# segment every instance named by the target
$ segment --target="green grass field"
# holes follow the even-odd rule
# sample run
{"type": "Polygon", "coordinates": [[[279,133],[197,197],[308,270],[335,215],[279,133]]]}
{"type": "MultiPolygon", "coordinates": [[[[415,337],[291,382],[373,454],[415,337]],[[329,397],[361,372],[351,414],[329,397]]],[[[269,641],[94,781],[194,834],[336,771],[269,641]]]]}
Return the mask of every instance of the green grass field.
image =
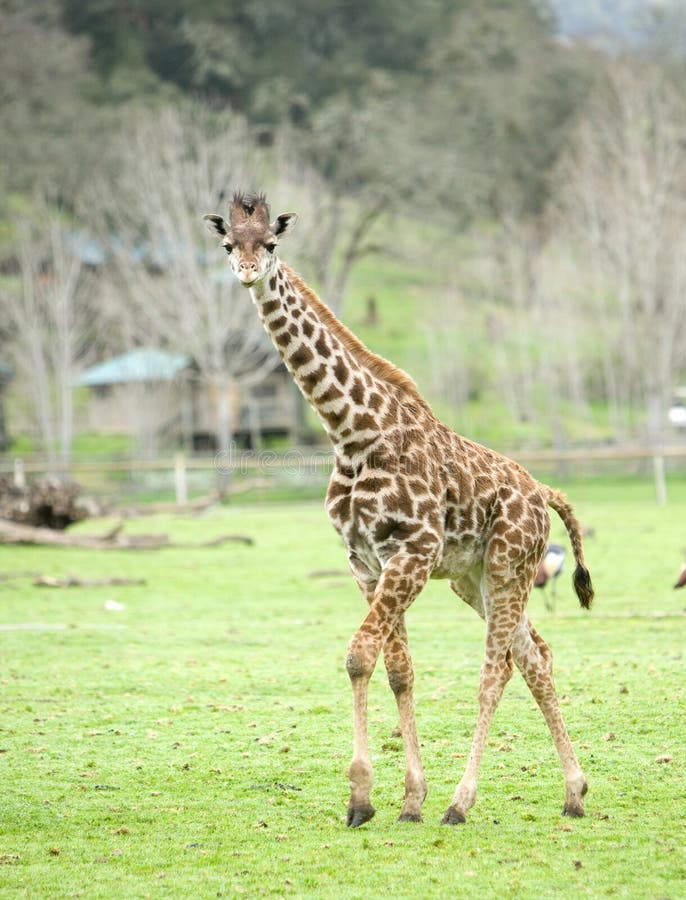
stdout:
{"type": "MultiPolygon", "coordinates": [[[[669,506],[655,508],[648,484],[629,480],[568,485],[581,521],[596,530],[585,546],[598,597],[590,615],[579,609],[570,584],[570,565],[559,584],[556,614],[545,612],[540,591],[531,598],[530,615],[554,650],[557,684],[566,720],[590,785],[585,820],[562,819],[563,783],[552,742],[519,674],[514,674],[496,716],[480,778],[479,797],[466,825],[453,828],[438,825],[465,764],[475,718],[483,623],[440,582],[431,583],[407,616],[415,665],[418,724],[429,785],[423,824],[396,823],[403,792],[404,767],[393,701],[381,665],[371,684],[370,738],[375,767],[375,819],[358,830],[346,830],[347,768],[351,751],[351,701],[344,661],[347,641],[365,613],[362,599],[349,577],[309,577],[310,570],[345,569],[345,555],[319,503],[217,508],[196,519],[161,517],[131,522],[129,530],[166,530],[179,540],[197,541],[231,531],[253,535],[255,546],[140,552],[0,548],[0,572],[144,577],[146,586],[55,589],[34,587],[28,575],[0,581],[0,773],[0,897],[217,897],[252,896],[345,898],[396,897],[606,897],[671,898],[686,897],[684,655],[686,644],[686,594],[672,590],[685,545],[686,480],[671,482],[669,506]],[[104,607],[109,599],[125,606],[116,612],[104,607]]],[[[564,529],[553,513],[553,538],[563,539],[564,529]]]]}

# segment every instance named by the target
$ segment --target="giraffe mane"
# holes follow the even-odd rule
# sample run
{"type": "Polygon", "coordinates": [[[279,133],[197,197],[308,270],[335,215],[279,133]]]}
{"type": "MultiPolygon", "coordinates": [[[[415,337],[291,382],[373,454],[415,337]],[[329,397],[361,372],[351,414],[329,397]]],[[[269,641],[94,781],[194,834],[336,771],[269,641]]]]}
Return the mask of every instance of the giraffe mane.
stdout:
{"type": "Polygon", "coordinates": [[[309,306],[313,308],[320,320],[339,340],[355,359],[366,366],[373,375],[410,393],[414,401],[426,403],[421,396],[413,379],[406,373],[384,358],[372,352],[345,326],[341,323],[330,309],[304,281],[288,266],[282,262],[291,283],[304,297],[309,306]]]}
{"type": "Polygon", "coordinates": [[[235,191],[230,206],[230,222],[232,226],[251,224],[269,229],[270,225],[270,209],[264,193],[256,193],[235,191]]]}

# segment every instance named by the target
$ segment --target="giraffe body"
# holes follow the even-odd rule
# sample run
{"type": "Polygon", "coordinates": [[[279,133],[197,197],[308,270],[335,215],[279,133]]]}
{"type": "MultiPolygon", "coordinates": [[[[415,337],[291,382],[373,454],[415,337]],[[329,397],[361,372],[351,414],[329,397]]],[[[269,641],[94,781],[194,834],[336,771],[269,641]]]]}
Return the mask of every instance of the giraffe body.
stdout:
{"type": "Polygon", "coordinates": [[[479,684],[479,714],[467,766],[443,820],[446,824],[462,823],[475,800],[477,775],[493,714],[516,663],[544,714],[562,762],[566,789],[565,814],[582,816],[586,784],[562,719],[553,682],[551,652],[526,617],[525,607],[546,548],[550,524],[548,505],[559,513],[569,533],[577,566],[573,582],[583,606],[590,606],[593,592],[584,562],[579,523],[562,495],[536,480],[514,461],[456,434],[437,419],[408,376],[367,349],[338,320],[294,272],[274,255],[278,238],[292,225],[293,215],[281,216],[271,224],[265,198],[235,195],[228,224],[218,216],[207,217],[227,248],[231,265],[238,278],[249,287],[261,321],[305,397],[315,409],[333,444],[335,461],[326,499],[328,517],[346,545],[351,572],[368,604],[368,613],[349,644],[346,666],[353,688],[354,739],[347,824],[358,827],[375,814],[371,802],[372,771],[367,740],[367,689],[378,658],[383,653],[389,682],[397,701],[406,759],[405,797],[399,819],[419,821],[426,790],[414,717],[413,672],[403,615],[430,578],[448,579],[453,590],[483,618],[486,624],[485,656],[479,684]]]}

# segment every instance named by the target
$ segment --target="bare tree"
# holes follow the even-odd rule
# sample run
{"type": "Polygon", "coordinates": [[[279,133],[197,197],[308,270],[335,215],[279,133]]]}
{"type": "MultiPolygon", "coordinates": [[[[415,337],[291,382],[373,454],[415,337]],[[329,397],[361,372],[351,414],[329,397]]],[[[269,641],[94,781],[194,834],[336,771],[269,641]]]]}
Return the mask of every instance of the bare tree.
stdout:
{"type": "Polygon", "coordinates": [[[561,169],[565,181],[564,228],[572,228],[595,287],[602,321],[619,320],[619,328],[607,331],[604,369],[607,389],[615,404],[642,405],[645,411],[645,434],[654,448],[661,444],[670,394],[683,363],[686,344],[686,96],[656,67],[648,63],[617,61],[608,66],[607,79],[592,98],[573,147],[561,169]]]}
{"type": "Polygon", "coordinates": [[[12,361],[24,387],[42,446],[52,462],[58,453],[61,463],[70,460],[73,432],[72,381],[79,367],[85,359],[92,327],[90,295],[91,281],[78,255],[70,245],[70,230],[58,210],[50,207],[43,198],[36,202],[36,215],[24,218],[18,225],[15,251],[20,275],[18,284],[2,288],[0,295],[9,338],[7,344],[12,361]]]}
{"type": "MultiPolygon", "coordinates": [[[[318,111],[305,133],[283,126],[277,137],[277,161],[280,185],[297,189],[302,237],[300,255],[314,275],[324,299],[337,315],[341,316],[351,275],[356,265],[369,254],[394,253],[393,220],[401,210],[411,211],[413,202],[423,194],[427,169],[424,151],[412,138],[418,127],[415,111],[393,97],[371,96],[363,102],[337,98],[318,111]]],[[[273,191],[276,202],[280,190],[273,191]]]]}
{"type": "Polygon", "coordinates": [[[113,259],[113,276],[120,287],[118,316],[129,323],[124,328],[138,344],[154,344],[191,355],[215,400],[217,447],[227,453],[235,428],[232,399],[237,385],[244,387],[259,382],[279,363],[255,316],[248,293],[236,285],[214,244],[205,240],[202,214],[216,211],[226,202],[225,191],[235,186],[264,183],[264,170],[246,126],[238,119],[217,118],[204,110],[185,112],[169,108],[150,118],[139,118],[113,150],[113,159],[108,176],[93,186],[86,215],[98,230],[113,259]]]}
{"type": "Polygon", "coordinates": [[[319,284],[325,301],[338,316],[342,316],[350,278],[356,264],[364,257],[384,249],[374,237],[387,206],[385,198],[374,192],[350,194],[338,184],[325,182],[316,170],[307,168],[299,172],[297,184],[302,193],[300,206],[304,209],[301,219],[306,239],[305,248],[301,254],[319,284]]]}
{"type": "MultiPolygon", "coordinates": [[[[490,232],[476,235],[472,265],[479,259],[477,279],[481,290],[489,302],[482,315],[483,346],[488,348],[488,376],[492,388],[502,400],[514,423],[524,425],[528,440],[537,441],[541,428],[550,428],[555,445],[563,444],[562,401],[569,395],[560,353],[552,350],[551,344],[557,337],[555,317],[548,301],[548,234],[541,217],[524,216],[521,211],[500,205],[498,226],[490,232]]],[[[474,335],[473,325],[467,333],[474,335]]]]}

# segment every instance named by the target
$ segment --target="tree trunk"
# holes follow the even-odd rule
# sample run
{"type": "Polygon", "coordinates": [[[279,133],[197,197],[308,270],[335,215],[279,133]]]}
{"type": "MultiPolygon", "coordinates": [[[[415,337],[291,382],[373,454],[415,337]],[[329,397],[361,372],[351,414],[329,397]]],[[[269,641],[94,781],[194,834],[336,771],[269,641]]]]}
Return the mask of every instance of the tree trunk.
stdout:
{"type": "Polygon", "coordinates": [[[73,435],[73,391],[70,372],[67,370],[59,376],[61,381],[60,388],[61,395],[60,410],[60,461],[63,465],[67,465],[71,462],[73,435]]]}
{"type": "Polygon", "coordinates": [[[372,207],[361,211],[348,239],[344,252],[337,271],[330,284],[330,293],[326,301],[337,316],[342,314],[344,297],[353,267],[358,260],[371,250],[364,242],[379,218],[384,208],[384,200],[379,197],[372,207]]]}

